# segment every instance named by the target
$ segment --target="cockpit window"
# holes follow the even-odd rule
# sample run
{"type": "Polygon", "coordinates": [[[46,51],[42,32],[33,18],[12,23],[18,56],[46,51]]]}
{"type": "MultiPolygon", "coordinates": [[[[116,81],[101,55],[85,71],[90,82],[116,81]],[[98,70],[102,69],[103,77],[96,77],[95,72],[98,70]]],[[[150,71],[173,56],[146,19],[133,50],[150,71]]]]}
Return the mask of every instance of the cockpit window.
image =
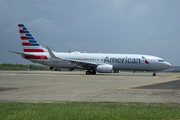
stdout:
{"type": "Polygon", "coordinates": [[[165,62],[165,60],[157,60],[160,62],[165,62]]]}

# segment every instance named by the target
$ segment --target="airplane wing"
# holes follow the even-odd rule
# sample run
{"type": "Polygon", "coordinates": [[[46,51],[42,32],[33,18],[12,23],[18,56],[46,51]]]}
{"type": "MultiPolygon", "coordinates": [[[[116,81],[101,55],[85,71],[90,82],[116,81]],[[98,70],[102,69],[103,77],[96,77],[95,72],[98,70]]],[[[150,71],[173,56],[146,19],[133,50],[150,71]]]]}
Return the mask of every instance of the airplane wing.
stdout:
{"type": "Polygon", "coordinates": [[[50,56],[53,58],[60,59],[62,60],[71,62],[73,64],[82,65],[80,66],[86,65],[94,67],[98,66],[99,64],[92,62],[82,61],[78,60],[74,60],[70,59],[60,58],[56,56],[55,55],[48,46],[46,46],[50,56]]]}

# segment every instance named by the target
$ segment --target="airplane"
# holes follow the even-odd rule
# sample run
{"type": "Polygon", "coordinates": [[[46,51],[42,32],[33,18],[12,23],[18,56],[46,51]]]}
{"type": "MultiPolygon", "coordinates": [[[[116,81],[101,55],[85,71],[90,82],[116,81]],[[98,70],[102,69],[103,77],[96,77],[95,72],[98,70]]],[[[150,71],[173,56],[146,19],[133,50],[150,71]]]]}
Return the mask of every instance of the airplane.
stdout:
{"type": "Polygon", "coordinates": [[[51,69],[55,68],[53,67],[60,68],[67,68],[72,70],[75,69],[82,69],[86,70],[86,75],[90,75],[91,74],[95,76],[96,72],[101,73],[119,73],[121,69],[122,70],[131,70],[135,72],[136,71],[153,71],[153,76],[156,76],[156,73],[169,68],[171,67],[171,64],[167,62],[163,59],[162,58],[150,55],[132,54],[123,54],[91,53],[81,53],[77,51],[71,52],[58,52],[52,51],[47,45],[46,48],[42,47],[32,34],[30,32],[24,24],[18,24],[19,30],[20,35],[24,53],[12,51],[8,51],[14,53],[21,55],[24,59],[25,59],[29,60],[34,63],[38,63],[44,65],[50,66],[51,69]]]}

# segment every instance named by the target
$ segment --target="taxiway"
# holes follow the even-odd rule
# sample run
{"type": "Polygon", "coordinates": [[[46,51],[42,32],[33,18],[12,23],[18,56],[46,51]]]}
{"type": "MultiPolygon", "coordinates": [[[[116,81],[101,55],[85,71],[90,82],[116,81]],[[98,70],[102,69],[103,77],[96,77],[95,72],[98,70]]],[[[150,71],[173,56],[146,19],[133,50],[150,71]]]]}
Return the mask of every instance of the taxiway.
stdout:
{"type": "Polygon", "coordinates": [[[180,103],[180,77],[178,73],[157,73],[157,77],[153,77],[151,73],[145,73],[141,72],[133,73],[127,72],[107,74],[98,73],[97,75],[87,75],[83,72],[65,72],[43,71],[0,71],[0,102],[55,102],[78,101],[94,101],[92,102],[100,101],[123,102],[171,102],[180,103]]]}

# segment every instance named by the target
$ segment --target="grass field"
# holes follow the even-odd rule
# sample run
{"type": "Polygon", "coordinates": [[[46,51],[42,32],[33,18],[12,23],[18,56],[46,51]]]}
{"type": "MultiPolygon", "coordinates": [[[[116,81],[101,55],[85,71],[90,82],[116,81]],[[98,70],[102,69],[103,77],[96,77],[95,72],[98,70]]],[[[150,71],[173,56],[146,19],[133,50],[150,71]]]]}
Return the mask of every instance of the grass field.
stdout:
{"type": "Polygon", "coordinates": [[[180,119],[180,104],[170,103],[124,103],[102,102],[64,102],[62,103],[0,103],[0,120],[9,120],[13,119],[22,120],[40,120],[44,119],[51,120],[58,120],[58,119],[62,120],[66,119],[67,120],[100,120],[111,119],[115,120],[117,119],[128,120],[133,119],[137,120],[141,119],[154,120],[152,119],[169,120],[175,120],[180,119]]]}

